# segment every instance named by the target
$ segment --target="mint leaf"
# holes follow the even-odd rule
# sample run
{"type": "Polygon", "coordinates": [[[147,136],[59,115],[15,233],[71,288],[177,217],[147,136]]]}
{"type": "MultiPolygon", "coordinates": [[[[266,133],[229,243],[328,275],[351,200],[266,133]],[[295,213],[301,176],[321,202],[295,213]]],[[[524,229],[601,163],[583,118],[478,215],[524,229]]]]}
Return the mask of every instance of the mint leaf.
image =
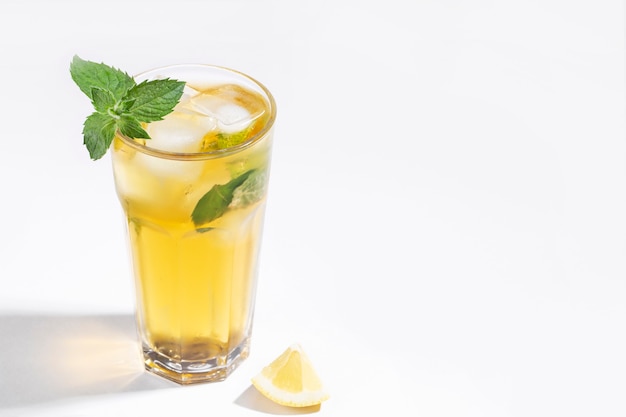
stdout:
{"type": "Polygon", "coordinates": [[[130,107],[130,111],[139,121],[146,122],[158,121],[171,112],[182,96],[185,83],[180,81],[169,79],[162,79],[160,80],[145,81],[135,86],[128,91],[127,99],[134,99],[134,104],[130,107]]]}
{"type": "Polygon", "coordinates": [[[227,210],[233,199],[233,195],[236,188],[240,186],[255,170],[246,171],[246,172],[224,184],[216,184],[199,200],[191,215],[193,222],[197,226],[210,222],[222,216],[227,210]]]}
{"type": "Polygon", "coordinates": [[[131,88],[136,84],[132,77],[121,71],[101,63],[97,63],[83,60],[75,55],[70,66],[71,77],[83,92],[92,100],[92,92],[93,88],[98,88],[112,93],[116,100],[121,99],[126,93],[131,88]]]}
{"type": "Polygon", "coordinates": [[[150,139],[150,137],[146,131],[143,128],[141,124],[138,120],[131,116],[126,114],[122,114],[116,122],[117,127],[123,135],[131,138],[144,139],[150,139]]]}
{"type": "Polygon", "coordinates": [[[166,115],[171,113],[182,95],[185,82],[169,79],[145,81],[137,85],[133,78],[119,70],[101,63],[83,60],[75,55],[70,66],[71,77],[82,91],[90,98],[96,112],[89,116],[84,124],[83,130],[84,142],[93,160],[99,159],[106,153],[117,131],[131,138],[151,139],[142,124],[162,119],[166,115]]]}
{"type": "Polygon", "coordinates": [[[130,113],[130,108],[134,105],[135,99],[128,99],[124,98],[119,102],[117,104],[117,108],[119,112],[124,113],[130,113]]]}
{"type": "Polygon", "coordinates": [[[89,151],[90,157],[94,160],[100,159],[107,151],[112,141],[115,134],[116,128],[115,120],[108,116],[101,113],[95,112],[86,119],[83,130],[84,139],[84,143],[89,151]]]}
{"type": "Polygon", "coordinates": [[[115,107],[116,101],[112,93],[109,91],[98,88],[92,88],[92,92],[91,95],[92,99],[92,103],[97,111],[101,113],[107,113],[108,109],[115,107]]]}
{"type": "Polygon", "coordinates": [[[234,190],[232,200],[228,207],[235,209],[244,208],[261,200],[265,194],[266,186],[267,169],[255,169],[247,178],[243,183],[234,190]]]}

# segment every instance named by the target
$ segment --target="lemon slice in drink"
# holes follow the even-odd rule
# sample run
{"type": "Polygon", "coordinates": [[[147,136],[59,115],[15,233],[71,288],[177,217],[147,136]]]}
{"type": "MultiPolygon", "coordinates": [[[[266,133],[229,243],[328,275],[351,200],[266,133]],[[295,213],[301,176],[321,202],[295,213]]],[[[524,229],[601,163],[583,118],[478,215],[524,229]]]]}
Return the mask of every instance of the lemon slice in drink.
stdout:
{"type": "Polygon", "coordinates": [[[330,397],[325,390],[321,381],[307,356],[298,344],[293,344],[271,363],[252,379],[252,384],[266,397],[279,404],[292,407],[306,407],[320,404],[330,397]]]}

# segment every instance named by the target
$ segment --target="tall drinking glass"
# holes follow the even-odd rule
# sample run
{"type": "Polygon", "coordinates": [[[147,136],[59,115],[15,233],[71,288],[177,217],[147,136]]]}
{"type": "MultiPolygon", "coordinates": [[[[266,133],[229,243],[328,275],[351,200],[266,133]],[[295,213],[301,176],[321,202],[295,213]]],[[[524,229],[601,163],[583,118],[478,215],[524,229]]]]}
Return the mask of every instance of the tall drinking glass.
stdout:
{"type": "Polygon", "coordinates": [[[244,74],[224,68],[204,65],[180,65],[151,70],[135,77],[137,83],[148,79],[171,78],[186,82],[184,94],[173,112],[160,121],[150,123],[146,128],[152,140],[129,139],[118,133],[114,140],[111,154],[117,195],[126,216],[136,291],[136,315],[146,369],[181,384],[223,380],[249,355],[259,257],[271,156],[272,130],[277,108],[272,95],[264,86],[244,74]]]}

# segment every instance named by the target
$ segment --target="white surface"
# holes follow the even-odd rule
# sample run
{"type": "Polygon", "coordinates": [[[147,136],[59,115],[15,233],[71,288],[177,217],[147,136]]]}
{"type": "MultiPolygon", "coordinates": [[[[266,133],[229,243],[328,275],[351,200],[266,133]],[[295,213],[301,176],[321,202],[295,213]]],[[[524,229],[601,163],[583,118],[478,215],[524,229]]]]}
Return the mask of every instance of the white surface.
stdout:
{"type": "Polygon", "coordinates": [[[2,154],[0,158],[3,221],[0,306],[0,416],[262,415],[296,413],[263,400],[250,385],[250,378],[291,343],[300,341],[333,395],[320,409],[304,411],[321,415],[512,416],[625,416],[626,410],[626,146],[624,132],[624,10],[618,1],[304,1],[121,1],[93,2],[6,0],[0,4],[2,154]],[[90,162],[80,132],[91,105],[69,78],[69,64],[73,55],[110,64],[132,73],[171,63],[198,62],[234,67],[264,82],[275,95],[279,110],[252,355],[227,382],[183,388],[146,374],[139,368],[132,323],[132,291],[120,209],[114,193],[109,159],[90,162]]]}

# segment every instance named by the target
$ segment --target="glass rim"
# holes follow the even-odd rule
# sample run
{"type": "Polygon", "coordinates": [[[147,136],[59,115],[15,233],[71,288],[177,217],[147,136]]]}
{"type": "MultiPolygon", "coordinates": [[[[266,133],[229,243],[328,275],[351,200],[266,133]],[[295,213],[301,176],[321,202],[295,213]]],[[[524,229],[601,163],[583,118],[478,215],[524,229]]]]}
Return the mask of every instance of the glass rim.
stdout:
{"type": "Polygon", "coordinates": [[[176,152],[157,149],[141,144],[117,130],[116,137],[120,139],[125,144],[136,150],[148,155],[164,159],[181,160],[200,160],[213,159],[226,156],[237,153],[255,144],[268,135],[274,124],[276,117],[276,104],[273,95],[266,86],[254,78],[240,71],[232,69],[227,67],[209,64],[199,64],[176,64],[157,67],[141,72],[134,76],[135,79],[160,70],[170,70],[178,68],[185,69],[195,68],[202,69],[211,69],[226,72],[246,80],[252,83],[261,90],[267,100],[269,105],[270,117],[260,131],[246,141],[234,146],[222,149],[200,152],[176,152]]]}

